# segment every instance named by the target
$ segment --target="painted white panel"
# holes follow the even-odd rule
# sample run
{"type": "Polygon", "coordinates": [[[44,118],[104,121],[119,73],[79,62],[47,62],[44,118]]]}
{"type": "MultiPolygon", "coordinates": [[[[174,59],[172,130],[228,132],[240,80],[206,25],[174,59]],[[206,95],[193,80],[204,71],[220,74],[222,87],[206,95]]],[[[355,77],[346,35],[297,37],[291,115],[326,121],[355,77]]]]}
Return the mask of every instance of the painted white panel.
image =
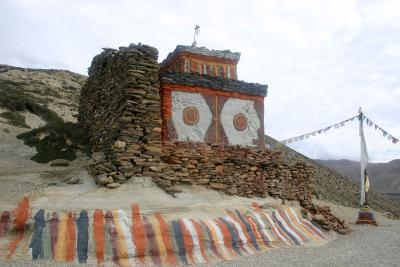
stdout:
{"type": "Polygon", "coordinates": [[[171,95],[172,97],[172,121],[174,125],[179,141],[187,141],[204,142],[205,136],[208,129],[212,122],[212,114],[210,109],[202,95],[197,93],[192,93],[177,91],[172,91],[171,95]],[[195,107],[199,112],[199,122],[195,125],[188,125],[184,123],[183,116],[183,110],[188,107],[195,107]]]}
{"type": "Polygon", "coordinates": [[[230,144],[237,145],[246,145],[255,146],[252,141],[258,139],[258,130],[260,129],[261,125],[259,118],[256,111],[254,101],[231,98],[226,101],[226,102],[221,112],[221,122],[226,134],[230,144]],[[237,113],[241,113],[246,116],[248,127],[242,131],[238,131],[234,126],[233,122],[233,118],[237,113]]]}

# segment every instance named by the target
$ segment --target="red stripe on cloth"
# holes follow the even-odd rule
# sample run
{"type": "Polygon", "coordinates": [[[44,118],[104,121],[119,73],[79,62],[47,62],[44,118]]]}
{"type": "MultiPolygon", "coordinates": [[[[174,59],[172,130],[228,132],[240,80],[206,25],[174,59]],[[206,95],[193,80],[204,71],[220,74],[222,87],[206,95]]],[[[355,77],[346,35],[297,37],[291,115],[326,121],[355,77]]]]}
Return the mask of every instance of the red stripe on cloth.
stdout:
{"type": "Polygon", "coordinates": [[[6,234],[9,229],[10,224],[11,220],[11,215],[9,211],[4,211],[1,216],[0,219],[0,238],[1,238],[6,235],[6,234]]]}
{"type": "Polygon", "coordinates": [[[93,230],[95,245],[95,251],[97,262],[98,264],[102,264],[104,262],[105,256],[105,242],[104,221],[104,215],[102,210],[96,209],[94,212],[93,230]]]}
{"type": "Polygon", "coordinates": [[[113,213],[111,211],[107,211],[105,217],[106,224],[110,237],[111,244],[112,250],[112,258],[115,264],[119,265],[118,246],[117,241],[118,243],[118,234],[116,229],[114,223],[113,213]]]}
{"type": "Polygon", "coordinates": [[[50,225],[51,246],[52,259],[56,258],[55,257],[55,250],[58,237],[58,230],[59,220],[58,216],[56,212],[53,212],[52,214],[52,218],[51,218],[49,223],[50,225]]]}
{"type": "Polygon", "coordinates": [[[264,244],[264,239],[263,239],[261,234],[258,230],[256,222],[249,216],[246,216],[246,218],[249,223],[253,233],[254,233],[256,240],[256,241],[261,248],[263,248],[261,247],[266,244],[264,244]]]}
{"type": "Polygon", "coordinates": [[[146,235],[143,222],[141,218],[140,212],[139,205],[135,204],[133,204],[131,208],[132,210],[132,226],[131,230],[132,236],[132,241],[134,242],[136,249],[137,257],[139,258],[140,262],[144,264],[145,262],[146,239],[146,235]]]}
{"type": "Polygon", "coordinates": [[[152,225],[149,221],[145,216],[143,216],[144,228],[146,233],[147,239],[148,248],[151,258],[153,262],[156,266],[161,266],[161,260],[159,248],[157,242],[155,235],[155,232],[152,225]]]}
{"type": "Polygon", "coordinates": [[[254,245],[251,241],[251,238],[248,232],[246,227],[241,220],[237,217],[235,213],[230,210],[226,210],[226,211],[234,221],[238,223],[247,240],[247,244],[252,246],[247,246],[253,251],[257,251],[257,250],[254,245]]]}
{"type": "Polygon", "coordinates": [[[235,251],[234,251],[232,246],[232,242],[229,230],[226,225],[222,222],[221,223],[220,219],[215,219],[215,223],[216,222],[218,227],[219,227],[221,231],[223,236],[223,240],[225,245],[228,249],[228,250],[232,255],[236,255],[235,251]]]}
{"type": "Polygon", "coordinates": [[[30,206],[29,199],[28,197],[24,197],[17,207],[13,212],[14,219],[13,221],[14,229],[17,231],[16,238],[10,242],[8,246],[9,250],[9,255],[8,253],[7,258],[11,258],[19,244],[22,240],[24,235],[26,223],[29,217],[30,213],[30,206]]]}
{"type": "Polygon", "coordinates": [[[175,256],[171,238],[170,236],[169,229],[167,224],[160,213],[156,213],[155,216],[160,226],[162,237],[163,242],[166,249],[167,255],[167,261],[166,263],[174,266],[178,264],[177,260],[175,256]]]}
{"type": "Polygon", "coordinates": [[[185,247],[186,253],[192,263],[196,263],[194,259],[193,252],[194,245],[193,242],[191,235],[188,229],[186,228],[184,223],[182,219],[179,219],[178,221],[182,231],[183,239],[185,247]]]}
{"type": "Polygon", "coordinates": [[[209,262],[209,260],[206,254],[205,248],[205,244],[204,242],[205,238],[202,227],[201,227],[200,223],[192,219],[191,220],[192,224],[193,224],[198,236],[198,237],[200,248],[202,255],[206,262],[209,262]]]}

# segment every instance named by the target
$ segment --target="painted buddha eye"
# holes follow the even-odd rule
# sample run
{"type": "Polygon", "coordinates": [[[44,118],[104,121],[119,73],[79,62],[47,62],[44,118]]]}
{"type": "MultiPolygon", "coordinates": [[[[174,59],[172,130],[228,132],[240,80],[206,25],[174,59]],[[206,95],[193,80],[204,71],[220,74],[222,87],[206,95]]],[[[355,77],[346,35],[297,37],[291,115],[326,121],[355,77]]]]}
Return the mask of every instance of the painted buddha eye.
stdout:
{"type": "Polygon", "coordinates": [[[236,130],[241,131],[245,130],[247,128],[248,124],[246,116],[241,113],[237,113],[233,118],[233,124],[236,130]]]}
{"type": "Polygon", "coordinates": [[[199,119],[199,111],[194,107],[186,107],[183,111],[183,120],[185,124],[190,125],[194,125],[198,123],[199,119]]]}

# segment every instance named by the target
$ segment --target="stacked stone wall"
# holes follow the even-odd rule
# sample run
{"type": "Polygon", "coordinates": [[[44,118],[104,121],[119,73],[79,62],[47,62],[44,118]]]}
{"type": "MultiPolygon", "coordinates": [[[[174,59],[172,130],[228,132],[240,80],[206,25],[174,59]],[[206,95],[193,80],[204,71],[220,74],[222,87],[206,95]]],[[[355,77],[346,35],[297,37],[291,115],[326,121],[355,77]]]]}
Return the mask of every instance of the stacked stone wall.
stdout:
{"type": "Polygon", "coordinates": [[[82,90],[81,95],[78,120],[88,131],[93,152],[102,151],[107,157],[98,159],[91,167],[93,175],[100,176],[96,181],[100,184],[112,184],[116,182],[122,182],[127,178],[137,174],[141,175],[145,172],[151,172],[151,166],[158,166],[160,162],[161,150],[161,112],[158,75],[159,67],[157,60],[159,52],[155,48],[140,44],[136,45],[132,44],[128,47],[121,47],[117,50],[113,49],[106,49],[100,54],[95,57],[89,70],[89,77],[82,90]]]}
{"type": "Polygon", "coordinates": [[[308,165],[301,163],[290,166],[283,163],[283,159],[280,151],[270,150],[266,150],[255,147],[247,147],[220,145],[208,145],[204,143],[182,142],[166,142],[163,147],[163,161],[169,164],[169,171],[165,170],[160,179],[162,184],[167,187],[173,186],[174,184],[185,183],[204,185],[216,190],[226,193],[247,197],[264,197],[271,196],[291,200],[298,200],[302,202],[309,201],[312,197],[314,190],[314,168],[308,165]]]}

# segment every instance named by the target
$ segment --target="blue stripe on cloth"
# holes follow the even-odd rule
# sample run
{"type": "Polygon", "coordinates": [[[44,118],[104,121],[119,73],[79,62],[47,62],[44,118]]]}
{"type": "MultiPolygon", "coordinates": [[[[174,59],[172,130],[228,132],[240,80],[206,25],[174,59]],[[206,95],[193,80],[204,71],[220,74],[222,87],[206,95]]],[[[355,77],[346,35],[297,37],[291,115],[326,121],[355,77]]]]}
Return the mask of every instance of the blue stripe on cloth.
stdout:
{"type": "Polygon", "coordinates": [[[234,226],[229,222],[223,218],[220,217],[219,219],[226,225],[229,231],[231,237],[232,245],[232,246],[234,250],[238,255],[242,255],[240,249],[243,249],[243,245],[242,242],[239,237],[234,226]]]}
{"type": "Polygon", "coordinates": [[[285,232],[286,235],[290,237],[291,241],[292,239],[293,241],[296,245],[300,245],[300,242],[286,229],[281,221],[276,217],[275,212],[276,211],[272,212],[272,217],[275,221],[279,227],[283,232],[285,232]]]}
{"type": "Polygon", "coordinates": [[[36,214],[34,217],[34,226],[33,233],[29,247],[30,248],[32,249],[32,258],[36,260],[37,259],[43,259],[43,254],[44,256],[43,249],[43,240],[42,238],[43,234],[46,224],[45,218],[44,209],[40,209],[36,214]]]}
{"type": "Polygon", "coordinates": [[[179,253],[178,253],[181,260],[184,264],[189,264],[186,255],[186,251],[184,243],[182,230],[178,221],[174,220],[171,222],[174,233],[173,237],[175,238],[176,243],[178,247],[179,253]]]}
{"type": "Polygon", "coordinates": [[[250,225],[247,221],[238,210],[235,210],[236,213],[239,218],[245,226],[248,233],[250,237],[252,243],[254,247],[255,248],[260,251],[261,249],[258,243],[250,225]]]}
{"type": "Polygon", "coordinates": [[[89,231],[89,220],[87,211],[81,211],[79,217],[77,221],[78,234],[77,241],[77,254],[79,263],[86,263],[88,258],[88,251],[89,231]]]}

